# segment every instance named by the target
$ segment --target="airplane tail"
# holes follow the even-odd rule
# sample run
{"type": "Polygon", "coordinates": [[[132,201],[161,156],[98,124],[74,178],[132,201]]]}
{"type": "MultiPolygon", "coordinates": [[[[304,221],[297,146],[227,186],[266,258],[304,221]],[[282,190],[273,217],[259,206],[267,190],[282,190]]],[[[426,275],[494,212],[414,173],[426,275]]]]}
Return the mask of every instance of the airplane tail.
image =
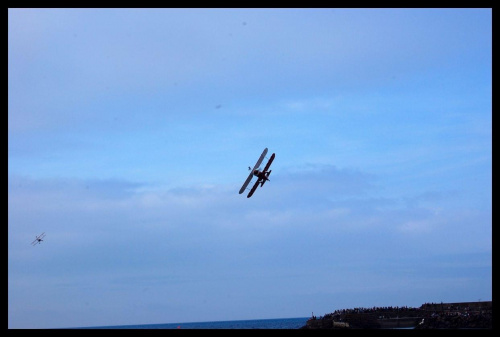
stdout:
{"type": "Polygon", "coordinates": [[[265,173],[265,179],[262,179],[261,186],[262,187],[265,183],[265,182],[269,180],[270,181],[270,179],[268,179],[269,176],[272,170],[269,170],[271,171],[265,173]]]}

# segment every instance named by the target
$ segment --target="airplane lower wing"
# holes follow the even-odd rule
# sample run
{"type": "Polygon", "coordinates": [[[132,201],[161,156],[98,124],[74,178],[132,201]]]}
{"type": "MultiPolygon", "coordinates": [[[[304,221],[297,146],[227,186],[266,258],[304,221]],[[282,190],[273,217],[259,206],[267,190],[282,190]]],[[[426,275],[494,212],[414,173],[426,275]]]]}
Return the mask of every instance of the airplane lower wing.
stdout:
{"type": "Polygon", "coordinates": [[[266,172],[267,172],[273,161],[275,157],[275,153],[273,153],[265,167],[263,171],[266,172]]]}
{"type": "Polygon", "coordinates": [[[260,183],[262,179],[258,179],[247,196],[247,198],[250,198],[253,194],[257,188],[260,183]]]}

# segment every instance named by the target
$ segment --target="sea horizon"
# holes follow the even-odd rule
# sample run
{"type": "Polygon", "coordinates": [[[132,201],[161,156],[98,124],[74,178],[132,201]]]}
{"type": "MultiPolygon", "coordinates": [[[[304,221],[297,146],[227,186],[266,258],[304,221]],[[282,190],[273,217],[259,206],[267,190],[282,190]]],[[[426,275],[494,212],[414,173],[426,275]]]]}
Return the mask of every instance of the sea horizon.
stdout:
{"type": "Polygon", "coordinates": [[[306,325],[306,321],[311,317],[298,317],[294,318],[281,318],[261,319],[239,320],[215,321],[188,322],[166,323],[144,324],[97,326],[74,327],[60,328],[63,329],[298,329],[306,325]]]}

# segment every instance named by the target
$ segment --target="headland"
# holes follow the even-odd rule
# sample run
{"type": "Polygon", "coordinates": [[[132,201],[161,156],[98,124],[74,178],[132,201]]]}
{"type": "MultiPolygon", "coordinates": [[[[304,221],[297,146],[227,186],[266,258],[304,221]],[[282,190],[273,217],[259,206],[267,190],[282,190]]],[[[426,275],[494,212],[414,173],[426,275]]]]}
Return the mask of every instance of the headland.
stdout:
{"type": "Polygon", "coordinates": [[[492,301],[479,301],[477,302],[435,303],[425,303],[418,307],[409,307],[405,306],[401,307],[381,307],[363,308],[343,309],[318,317],[312,316],[301,329],[385,329],[404,328],[427,329],[492,329],[492,301]]]}

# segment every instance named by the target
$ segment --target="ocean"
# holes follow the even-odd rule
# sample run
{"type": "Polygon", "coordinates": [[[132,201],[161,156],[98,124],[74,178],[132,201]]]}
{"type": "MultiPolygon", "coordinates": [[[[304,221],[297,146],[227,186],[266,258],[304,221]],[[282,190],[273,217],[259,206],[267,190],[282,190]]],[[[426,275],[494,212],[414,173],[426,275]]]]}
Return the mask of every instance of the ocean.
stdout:
{"type": "Polygon", "coordinates": [[[108,326],[87,327],[73,328],[74,329],[298,329],[304,326],[310,317],[305,317],[301,318],[292,318],[270,319],[248,320],[225,321],[203,322],[174,323],[154,324],[132,325],[108,326]]]}

